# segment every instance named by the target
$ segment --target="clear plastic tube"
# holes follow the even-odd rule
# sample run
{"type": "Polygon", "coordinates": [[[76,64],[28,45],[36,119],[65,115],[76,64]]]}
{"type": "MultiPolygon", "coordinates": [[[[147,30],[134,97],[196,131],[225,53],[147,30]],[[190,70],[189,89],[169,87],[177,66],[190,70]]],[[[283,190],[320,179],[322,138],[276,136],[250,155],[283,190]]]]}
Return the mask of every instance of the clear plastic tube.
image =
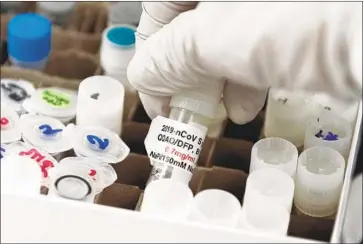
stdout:
{"type": "Polygon", "coordinates": [[[262,168],[251,173],[247,179],[246,189],[243,202],[243,207],[249,209],[254,207],[257,203],[263,202],[270,203],[274,203],[280,205],[285,208],[288,213],[291,212],[295,186],[294,182],[290,176],[284,172],[280,170],[272,168],[262,168]]]}
{"type": "Polygon", "coordinates": [[[312,147],[321,146],[328,147],[336,150],[341,153],[347,161],[349,154],[353,129],[350,123],[346,120],[334,113],[330,111],[325,111],[318,116],[318,117],[311,120],[307,125],[306,129],[304,145],[304,149],[312,147]]]}
{"type": "Polygon", "coordinates": [[[143,200],[140,211],[141,213],[156,216],[167,219],[176,220],[186,220],[190,212],[191,205],[193,200],[193,194],[188,186],[180,182],[170,179],[162,179],[153,182],[147,186],[144,192],[143,200]]]}
{"type": "Polygon", "coordinates": [[[201,223],[208,225],[212,225],[228,227],[234,228],[237,226],[240,212],[241,210],[241,206],[238,200],[235,196],[228,192],[222,190],[214,189],[210,189],[199,192],[194,198],[193,203],[190,214],[188,218],[189,220],[201,223]]]}
{"type": "Polygon", "coordinates": [[[296,147],[290,142],[284,139],[280,138],[266,138],[261,140],[256,143],[253,146],[251,154],[250,173],[254,172],[256,170],[263,168],[269,167],[279,169],[290,175],[294,179],[296,171],[298,156],[298,151],[296,147]]]}
{"type": "Polygon", "coordinates": [[[296,186],[294,197],[294,202],[298,211],[304,214],[315,217],[328,217],[334,215],[336,212],[344,178],[345,161],[340,153],[333,149],[325,147],[313,147],[305,150],[299,157],[295,184],[296,186]]]}
{"type": "Polygon", "coordinates": [[[265,137],[277,137],[285,139],[293,143],[298,148],[303,147],[305,132],[306,123],[314,112],[315,108],[312,104],[311,100],[312,94],[301,92],[293,92],[285,90],[271,88],[269,92],[266,113],[266,117],[264,127],[264,133],[265,137]]]}

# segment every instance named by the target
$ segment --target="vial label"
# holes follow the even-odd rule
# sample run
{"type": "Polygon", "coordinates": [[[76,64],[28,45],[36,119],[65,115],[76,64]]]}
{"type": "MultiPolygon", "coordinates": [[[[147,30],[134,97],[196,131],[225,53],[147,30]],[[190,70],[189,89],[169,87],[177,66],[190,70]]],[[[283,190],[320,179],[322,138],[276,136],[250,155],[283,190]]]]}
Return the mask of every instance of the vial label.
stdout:
{"type": "Polygon", "coordinates": [[[60,108],[64,108],[69,106],[70,104],[70,100],[66,94],[61,94],[63,93],[55,92],[50,90],[46,90],[42,92],[42,96],[41,96],[43,100],[44,101],[48,104],[54,107],[60,108]]]}
{"type": "MultiPolygon", "coordinates": [[[[152,122],[148,133],[145,140],[145,147],[151,161],[159,163],[167,164],[169,166],[176,167],[189,173],[191,179],[197,164],[198,158],[202,148],[202,145],[205,139],[207,128],[203,130],[197,127],[167,118],[158,115],[152,122]]],[[[172,174],[170,174],[170,178],[173,178],[172,174]]]]}
{"type": "Polygon", "coordinates": [[[36,149],[35,148],[31,148],[26,151],[21,151],[19,152],[19,156],[21,156],[30,157],[30,158],[38,163],[40,167],[43,174],[43,178],[47,178],[48,176],[48,170],[53,167],[54,167],[54,163],[52,159],[45,154],[43,154],[36,149]]]}

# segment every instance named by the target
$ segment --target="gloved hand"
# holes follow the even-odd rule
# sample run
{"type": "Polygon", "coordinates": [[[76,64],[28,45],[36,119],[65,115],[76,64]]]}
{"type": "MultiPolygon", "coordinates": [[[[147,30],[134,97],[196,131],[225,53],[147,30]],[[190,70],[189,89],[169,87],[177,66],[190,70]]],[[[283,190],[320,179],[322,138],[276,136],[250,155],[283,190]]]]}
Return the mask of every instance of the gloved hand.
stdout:
{"type": "Polygon", "coordinates": [[[128,78],[131,83],[140,93],[140,97],[148,114],[152,118],[159,114],[166,115],[170,96],[184,89],[192,89],[210,85],[212,81],[224,79],[228,81],[224,90],[223,99],[229,117],[236,123],[245,123],[254,118],[263,105],[268,87],[279,87],[289,89],[303,89],[311,91],[324,91],[342,99],[361,99],[362,87],[362,3],[294,2],[253,2],[201,2],[196,9],[181,13],[168,24],[159,26],[160,30],[156,28],[148,33],[143,30],[143,18],[137,31],[145,38],[151,35],[142,45],[138,45],[136,53],[128,68],[128,78]]]}

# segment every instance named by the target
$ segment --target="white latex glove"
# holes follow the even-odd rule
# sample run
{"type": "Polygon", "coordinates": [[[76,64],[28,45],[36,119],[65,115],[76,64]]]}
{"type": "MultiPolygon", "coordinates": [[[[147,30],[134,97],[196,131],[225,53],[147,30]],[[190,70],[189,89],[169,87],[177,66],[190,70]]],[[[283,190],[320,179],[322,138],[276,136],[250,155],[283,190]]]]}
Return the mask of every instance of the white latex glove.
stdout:
{"type": "Polygon", "coordinates": [[[246,123],[258,113],[264,102],[267,89],[272,86],[290,89],[304,89],[312,91],[324,91],[342,99],[362,99],[362,3],[310,2],[200,2],[197,8],[180,14],[145,41],[138,49],[128,68],[128,78],[131,83],[141,94],[141,99],[148,115],[152,118],[159,114],[166,115],[170,96],[184,89],[191,89],[210,85],[210,82],[224,78],[228,80],[223,97],[228,115],[235,123],[246,123]]]}

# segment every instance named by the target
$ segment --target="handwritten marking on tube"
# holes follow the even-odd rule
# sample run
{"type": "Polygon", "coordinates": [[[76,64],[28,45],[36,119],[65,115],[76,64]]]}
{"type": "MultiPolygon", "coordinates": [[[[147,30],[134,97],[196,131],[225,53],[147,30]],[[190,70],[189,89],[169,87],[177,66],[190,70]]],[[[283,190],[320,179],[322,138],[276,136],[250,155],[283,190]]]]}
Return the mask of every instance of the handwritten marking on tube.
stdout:
{"type": "Polygon", "coordinates": [[[109,143],[109,139],[105,138],[106,139],[102,139],[97,136],[93,135],[87,135],[87,139],[90,144],[94,145],[98,144],[99,149],[104,150],[108,147],[109,143]]]}
{"type": "Polygon", "coordinates": [[[64,131],[61,129],[52,129],[52,127],[51,126],[47,124],[42,124],[44,125],[39,126],[39,130],[44,134],[47,135],[53,135],[55,134],[64,131]]]}

